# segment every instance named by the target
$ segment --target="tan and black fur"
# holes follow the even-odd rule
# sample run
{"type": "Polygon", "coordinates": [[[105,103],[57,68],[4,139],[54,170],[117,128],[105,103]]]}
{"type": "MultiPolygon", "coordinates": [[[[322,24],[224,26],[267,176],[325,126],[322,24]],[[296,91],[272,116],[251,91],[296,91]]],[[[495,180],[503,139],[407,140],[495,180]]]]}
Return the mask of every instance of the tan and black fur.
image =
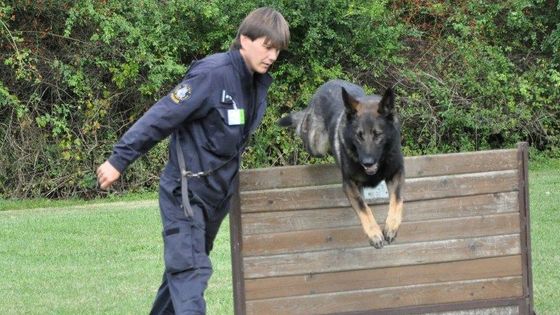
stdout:
{"type": "Polygon", "coordinates": [[[302,139],[306,150],[313,156],[323,156],[329,153],[334,156],[341,170],[343,183],[343,189],[352,207],[356,212],[371,245],[377,248],[383,248],[384,242],[391,243],[395,238],[402,219],[403,208],[404,162],[400,144],[400,125],[394,109],[394,93],[392,89],[387,89],[382,97],[378,95],[366,95],[360,86],[341,80],[332,80],[319,87],[307,108],[302,111],[292,113],[278,120],[280,126],[295,128],[296,132],[302,139]],[[389,193],[389,211],[383,232],[376,221],[370,208],[360,193],[362,187],[367,186],[374,187],[384,180],[386,181],[389,193]]]}

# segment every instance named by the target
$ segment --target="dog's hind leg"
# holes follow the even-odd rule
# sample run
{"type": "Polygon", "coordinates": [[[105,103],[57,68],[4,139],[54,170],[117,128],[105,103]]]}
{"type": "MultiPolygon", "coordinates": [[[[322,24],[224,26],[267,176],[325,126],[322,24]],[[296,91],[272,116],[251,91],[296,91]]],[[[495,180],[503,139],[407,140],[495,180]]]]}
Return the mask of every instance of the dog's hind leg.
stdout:
{"type": "Polygon", "coordinates": [[[317,114],[317,107],[311,107],[306,110],[305,117],[302,118],[301,127],[296,131],[300,136],[308,153],[316,157],[323,157],[329,152],[329,144],[328,133],[326,129],[324,118],[322,115],[317,114]]]}
{"type": "Polygon", "coordinates": [[[295,112],[283,117],[277,121],[277,124],[282,127],[286,127],[295,129],[295,133],[301,138],[307,152],[311,155],[317,157],[323,157],[329,152],[329,146],[328,135],[323,118],[314,114],[314,108],[308,108],[306,110],[295,112]]]}
{"type": "Polygon", "coordinates": [[[364,200],[360,193],[358,186],[354,183],[350,181],[343,181],[343,189],[352,207],[356,212],[364,230],[369,239],[370,245],[371,245],[378,249],[383,247],[384,237],[382,232],[373,215],[372,211],[364,200]]]}
{"type": "Polygon", "coordinates": [[[402,193],[404,186],[404,175],[402,171],[400,171],[388,181],[389,198],[389,210],[388,214],[383,231],[384,237],[387,242],[390,243],[396,238],[398,230],[402,221],[403,211],[403,200],[402,193]]]}

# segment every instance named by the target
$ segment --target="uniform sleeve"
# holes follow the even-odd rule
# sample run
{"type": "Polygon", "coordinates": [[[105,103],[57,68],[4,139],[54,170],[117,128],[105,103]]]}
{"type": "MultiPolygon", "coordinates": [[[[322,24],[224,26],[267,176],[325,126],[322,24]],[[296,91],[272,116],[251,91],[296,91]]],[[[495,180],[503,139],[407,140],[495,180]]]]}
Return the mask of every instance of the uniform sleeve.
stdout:
{"type": "Polygon", "coordinates": [[[206,72],[195,76],[189,75],[167,95],[163,97],[157,102],[137,121],[133,125],[122,137],[114,147],[113,152],[109,159],[110,164],[122,173],[128,166],[139,157],[144,154],[156,144],[168,136],[182,123],[195,113],[204,110],[206,99],[209,94],[211,80],[206,72]]]}

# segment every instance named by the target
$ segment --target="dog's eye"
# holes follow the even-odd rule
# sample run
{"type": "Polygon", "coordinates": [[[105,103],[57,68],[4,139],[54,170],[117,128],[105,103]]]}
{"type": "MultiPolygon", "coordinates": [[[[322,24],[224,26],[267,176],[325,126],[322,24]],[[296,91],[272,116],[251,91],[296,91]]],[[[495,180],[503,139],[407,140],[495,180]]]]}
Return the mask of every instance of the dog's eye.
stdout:
{"type": "Polygon", "coordinates": [[[364,140],[363,133],[362,131],[358,131],[357,135],[358,139],[363,141],[364,140]]]}

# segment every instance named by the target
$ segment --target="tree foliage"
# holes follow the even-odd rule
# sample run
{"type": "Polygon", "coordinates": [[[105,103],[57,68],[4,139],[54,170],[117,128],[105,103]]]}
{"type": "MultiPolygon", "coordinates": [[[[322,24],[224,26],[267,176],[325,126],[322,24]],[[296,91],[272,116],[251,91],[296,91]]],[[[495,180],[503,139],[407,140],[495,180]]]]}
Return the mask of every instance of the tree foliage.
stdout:
{"type": "MultiPolygon", "coordinates": [[[[243,167],[252,167],[323,162],[309,157],[291,133],[276,126],[275,121],[284,113],[305,107],[317,86],[332,78],[346,79],[364,86],[369,93],[381,93],[389,86],[396,87],[399,112],[403,127],[403,144],[406,155],[512,147],[517,141],[527,141],[538,150],[558,155],[560,142],[560,6],[556,1],[534,0],[484,1],[476,0],[447,1],[325,0],[264,1],[120,0],[93,1],[40,0],[0,2],[0,192],[3,197],[88,197],[97,195],[94,170],[110,154],[112,146],[129,126],[160,97],[164,95],[181,79],[191,62],[214,52],[227,50],[243,17],[255,7],[267,5],[280,9],[290,24],[292,40],[289,50],[282,53],[273,71],[275,81],[269,95],[269,109],[244,158],[243,167]]],[[[134,164],[118,184],[117,190],[155,189],[159,172],[167,157],[167,143],[163,142],[134,164]]]]}

